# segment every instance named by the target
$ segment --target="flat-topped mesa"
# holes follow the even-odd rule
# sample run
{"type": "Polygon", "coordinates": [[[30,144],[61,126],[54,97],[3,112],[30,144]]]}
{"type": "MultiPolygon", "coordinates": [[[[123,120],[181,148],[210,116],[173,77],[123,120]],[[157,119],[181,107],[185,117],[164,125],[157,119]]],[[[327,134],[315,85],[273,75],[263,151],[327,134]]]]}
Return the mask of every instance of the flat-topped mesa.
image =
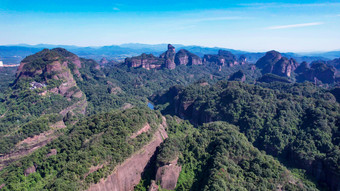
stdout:
{"type": "Polygon", "coordinates": [[[217,55],[215,54],[210,54],[204,55],[203,62],[204,63],[213,63],[222,66],[226,66],[231,67],[237,65],[244,64],[246,63],[246,59],[243,55],[239,60],[235,55],[228,51],[224,50],[219,50],[217,55]]]}
{"type": "Polygon", "coordinates": [[[164,59],[159,58],[151,54],[147,54],[143,53],[142,55],[125,59],[125,64],[127,64],[129,68],[130,67],[135,67],[133,68],[141,67],[149,70],[150,69],[156,68],[157,69],[161,68],[164,62],[164,59]]]}
{"type": "Polygon", "coordinates": [[[284,57],[278,52],[273,50],[268,52],[261,58],[256,62],[256,67],[260,69],[262,69],[262,74],[271,73],[281,76],[287,77],[291,77],[292,71],[293,73],[298,66],[298,64],[293,58],[289,59],[285,57],[284,57]]]}
{"type": "Polygon", "coordinates": [[[125,64],[129,67],[135,67],[133,68],[141,67],[149,70],[150,69],[157,69],[166,68],[171,70],[176,68],[176,65],[201,65],[202,61],[200,57],[184,49],[182,49],[176,53],[175,48],[175,47],[170,44],[168,46],[168,50],[160,55],[161,56],[157,57],[151,54],[146,54],[144,53],[139,56],[128,58],[125,59],[125,64]]]}

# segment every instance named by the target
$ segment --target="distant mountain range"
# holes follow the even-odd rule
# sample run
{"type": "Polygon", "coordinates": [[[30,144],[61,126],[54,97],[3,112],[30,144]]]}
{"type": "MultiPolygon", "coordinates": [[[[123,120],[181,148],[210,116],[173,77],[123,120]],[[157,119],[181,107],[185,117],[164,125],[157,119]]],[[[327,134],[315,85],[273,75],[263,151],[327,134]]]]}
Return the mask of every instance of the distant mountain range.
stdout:
{"type": "MultiPolygon", "coordinates": [[[[67,49],[84,58],[90,58],[99,61],[104,57],[110,60],[123,61],[127,57],[136,56],[142,54],[142,53],[151,54],[158,56],[162,53],[167,50],[167,44],[154,44],[156,45],[133,43],[128,43],[128,44],[94,47],[82,47],[70,45],[57,45],[45,44],[29,45],[25,44],[11,45],[6,45],[0,46],[0,59],[6,64],[17,64],[27,56],[38,52],[45,48],[51,49],[52,48],[61,47],[67,49]]],[[[230,49],[218,47],[189,46],[177,44],[172,44],[179,49],[185,49],[201,57],[202,57],[206,54],[216,54],[220,50],[226,50],[238,56],[244,55],[248,61],[254,63],[266,53],[264,52],[250,52],[239,50],[230,49]]],[[[340,51],[333,51],[329,52],[305,53],[282,53],[282,55],[288,58],[294,58],[298,62],[307,61],[305,62],[310,62],[318,60],[328,60],[340,57],[340,51]]]]}

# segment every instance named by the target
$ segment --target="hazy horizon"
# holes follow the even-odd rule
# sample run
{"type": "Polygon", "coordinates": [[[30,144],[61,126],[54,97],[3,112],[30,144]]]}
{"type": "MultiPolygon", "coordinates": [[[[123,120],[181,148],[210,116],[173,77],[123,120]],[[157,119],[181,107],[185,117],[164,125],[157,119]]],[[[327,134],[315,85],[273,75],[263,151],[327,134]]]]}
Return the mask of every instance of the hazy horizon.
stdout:
{"type": "Polygon", "coordinates": [[[180,2],[151,0],[146,2],[132,1],[118,1],[110,2],[102,0],[92,1],[86,0],[82,1],[76,0],[67,1],[61,0],[57,2],[36,0],[29,1],[17,0],[19,1],[3,0],[0,3],[0,24],[2,31],[0,38],[0,44],[6,45],[25,44],[45,44],[72,45],[85,47],[90,46],[107,46],[131,43],[152,44],[164,44],[168,43],[209,47],[218,47],[255,52],[261,52],[271,50],[276,50],[282,52],[320,52],[340,50],[340,1],[334,1],[306,0],[302,1],[292,0],[283,2],[275,1],[254,1],[245,0],[236,2],[232,1],[216,1],[212,2],[204,0],[180,2]]]}
{"type": "MultiPolygon", "coordinates": [[[[336,52],[340,51],[340,47],[339,49],[320,51],[317,50],[313,51],[281,51],[273,49],[269,49],[260,51],[256,51],[239,49],[235,49],[231,47],[210,46],[206,46],[191,44],[183,44],[163,43],[153,44],[137,43],[132,42],[128,43],[116,44],[111,44],[98,46],[94,45],[95,46],[85,46],[69,44],[44,44],[46,43],[30,44],[23,43],[15,44],[0,44],[0,46],[21,46],[26,47],[24,46],[31,47],[35,47],[39,46],[39,47],[44,45],[57,47],[60,46],[61,48],[66,47],[88,48],[97,48],[115,46],[120,46],[132,44],[136,44],[150,46],[157,46],[164,45],[164,50],[166,50],[168,44],[186,46],[193,46],[205,48],[212,48],[231,49],[231,50],[248,52],[257,53],[261,53],[271,51],[273,50],[278,51],[284,53],[291,53],[304,54],[323,53],[336,51],[336,52]]],[[[175,46],[176,50],[177,50],[181,49],[179,48],[175,46]]],[[[50,48],[48,47],[43,47],[46,48],[50,48]]]]}

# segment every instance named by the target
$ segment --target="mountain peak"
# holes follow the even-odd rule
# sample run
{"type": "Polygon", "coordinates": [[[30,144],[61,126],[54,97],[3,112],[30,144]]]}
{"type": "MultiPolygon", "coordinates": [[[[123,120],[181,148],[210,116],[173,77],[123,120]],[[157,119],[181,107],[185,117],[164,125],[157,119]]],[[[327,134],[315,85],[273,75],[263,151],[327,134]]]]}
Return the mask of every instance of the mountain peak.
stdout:
{"type": "Polygon", "coordinates": [[[173,45],[169,44],[168,45],[168,50],[175,51],[175,47],[173,45]]]}

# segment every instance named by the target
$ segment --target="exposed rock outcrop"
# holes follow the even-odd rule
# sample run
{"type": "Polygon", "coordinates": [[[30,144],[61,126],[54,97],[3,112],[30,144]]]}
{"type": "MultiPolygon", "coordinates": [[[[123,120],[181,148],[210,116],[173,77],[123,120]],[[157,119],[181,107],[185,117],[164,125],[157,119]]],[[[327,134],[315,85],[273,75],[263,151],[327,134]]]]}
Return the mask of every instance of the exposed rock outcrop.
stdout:
{"type": "Polygon", "coordinates": [[[333,66],[338,70],[340,70],[340,58],[338,58],[327,62],[328,64],[333,66]]]}
{"type": "Polygon", "coordinates": [[[327,62],[323,61],[316,61],[312,63],[310,67],[309,67],[307,63],[301,63],[299,67],[296,70],[297,75],[298,73],[297,80],[301,82],[304,81],[308,81],[317,82],[319,81],[323,83],[334,83],[336,80],[336,75],[337,71],[335,67],[331,65],[327,64],[327,62]]]}
{"type": "Polygon", "coordinates": [[[89,191],[130,191],[134,189],[134,188],[139,182],[141,178],[141,175],[148,163],[151,158],[154,154],[157,148],[163,141],[163,140],[167,138],[167,134],[165,130],[165,120],[163,122],[155,133],[151,142],[143,147],[139,152],[134,154],[122,164],[116,167],[115,171],[104,180],[104,179],[98,183],[90,186],[89,191]]]}
{"type": "Polygon", "coordinates": [[[73,68],[73,72],[78,76],[80,75],[78,68],[81,68],[81,63],[79,57],[65,50],[66,49],[57,48],[51,50],[45,49],[33,55],[26,57],[21,63],[18,69],[16,74],[17,78],[16,82],[22,80],[33,79],[39,77],[41,83],[48,84],[53,81],[59,81],[61,84],[53,88],[49,89],[50,92],[57,93],[69,98],[71,98],[74,94],[78,97],[84,96],[83,95],[78,87],[69,67],[71,65],[76,66],[71,68],[73,68]]]}
{"type": "Polygon", "coordinates": [[[162,54],[161,53],[160,58],[164,58],[165,60],[165,68],[172,69],[174,69],[176,67],[175,60],[175,53],[176,55],[175,47],[170,44],[168,44],[168,50],[162,54]]]}
{"type": "Polygon", "coordinates": [[[231,81],[239,81],[244,82],[246,80],[246,76],[242,70],[239,70],[239,71],[231,75],[229,79],[231,81]]]}
{"type": "Polygon", "coordinates": [[[202,62],[201,58],[194,54],[184,49],[182,49],[176,53],[175,58],[175,64],[178,65],[201,65],[202,63],[202,62]]]}
{"type": "Polygon", "coordinates": [[[161,68],[164,62],[164,59],[153,56],[155,55],[149,54],[142,54],[142,55],[134,57],[128,58],[125,59],[125,64],[127,64],[129,68],[130,67],[135,67],[133,68],[141,67],[149,70],[150,69],[156,68],[157,69],[161,68]]]}
{"type": "Polygon", "coordinates": [[[159,190],[159,186],[157,185],[155,180],[152,180],[151,183],[150,187],[149,185],[149,190],[147,191],[158,191],[159,190]]]}
{"type": "Polygon", "coordinates": [[[27,176],[32,173],[36,172],[36,168],[33,164],[32,166],[26,169],[25,168],[24,175],[27,176]]]}
{"type": "Polygon", "coordinates": [[[84,94],[77,85],[75,78],[76,79],[82,80],[79,70],[83,65],[85,66],[84,62],[89,63],[96,70],[100,70],[99,65],[95,62],[91,60],[81,59],[74,54],[64,49],[60,48],[50,49],[45,49],[33,55],[26,57],[21,63],[18,69],[16,74],[17,78],[15,82],[15,86],[19,84],[20,87],[20,81],[26,81],[33,82],[37,81],[42,84],[47,84],[43,88],[39,88],[44,92],[39,94],[45,96],[48,92],[50,93],[59,94],[65,97],[70,101],[77,99],[77,101],[73,105],[66,108],[60,112],[64,117],[67,112],[85,114],[87,103],[86,98],[84,94]]]}
{"type": "Polygon", "coordinates": [[[55,149],[51,149],[50,152],[45,156],[48,157],[53,156],[57,154],[57,150],[55,149]]]}
{"type": "Polygon", "coordinates": [[[103,66],[104,65],[108,64],[110,62],[104,57],[100,60],[99,64],[103,66]]]}
{"type": "Polygon", "coordinates": [[[129,67],[135,67],[133,68],[141,67],[149,70],[152,69],[159,69],[164,68],[171,69],[175,69],[176,65],[199,65],[203,64],[201,58],[194,54],[184,49],[182,49],[178,52],[176,54],[175,47],[170,44],[168,46],[168,50],[162,54],[158,57],[155,56],[151,54],[145,54],[145,53],[139,56],[128,58],[125,59],[125,64],[129,67]]]}
{"type": "Polygon", "coordinates": [[[180,172],[181,172],[181,165],[180,167],[177,163],[178,159],[177,157],[176,159],[170,162],[168,163],[170,164],[165,164],[157,169],[156,178],[156,182],[159,182],[162,189],[172,190],[176,188],[176,186],[180,172]]]}
{"type": "Polygon", "coordinates": [[[246,62],[246,58],[243,56],[239,57],[241,58],[239,60],[235,55],[228,51],[223,50],[219,50],[218,54],[217,55],[213,54],[209,54],[205,55],[204,54],[203,63],[213,63],[222,66],[226,66],[231,67],[236,65],[245,64],[246,62]]]}
{"type": "Polygon", "coordinates": [[[268,52],[261,58],[256,62],[256,67],[262,69],[262,74],[271,73],[281,76],[287,77],[291,77],[292,74],[298,66],[298,64],[293,58],[289,59],[285,57],[281,57],[283,56],[278,52],[273,50],[268,52]]]}
{"type": "MultiPolygon", "coordinates": [[[[58,131],[58,129],[61,129],[66,127],[65,125],[61,125],[53,126],[59,123],[58,121],[56,124],[50,126],[56,128],[56,130],[50,130],[39,134],[32,137],[29,137],[17,143],[15,151],[9,154],[4,155],[0,156],[0,170],[8,165],[14,161],[16,161],[29,154],[44,146],[52,141],[61,135],[58,131]]],[[[53,148],[50,152],[49,154],[53,154],[51,152],[53,152],[53,148]]]]}
{"type": "Polygon", "coordinates": [[[284,57],[282,57],[274,66],[272,72],[274,74],[281,76],[291,77],[292,72],[298,67],[298,63],[293,59],[288,59],[284,57]]]}

